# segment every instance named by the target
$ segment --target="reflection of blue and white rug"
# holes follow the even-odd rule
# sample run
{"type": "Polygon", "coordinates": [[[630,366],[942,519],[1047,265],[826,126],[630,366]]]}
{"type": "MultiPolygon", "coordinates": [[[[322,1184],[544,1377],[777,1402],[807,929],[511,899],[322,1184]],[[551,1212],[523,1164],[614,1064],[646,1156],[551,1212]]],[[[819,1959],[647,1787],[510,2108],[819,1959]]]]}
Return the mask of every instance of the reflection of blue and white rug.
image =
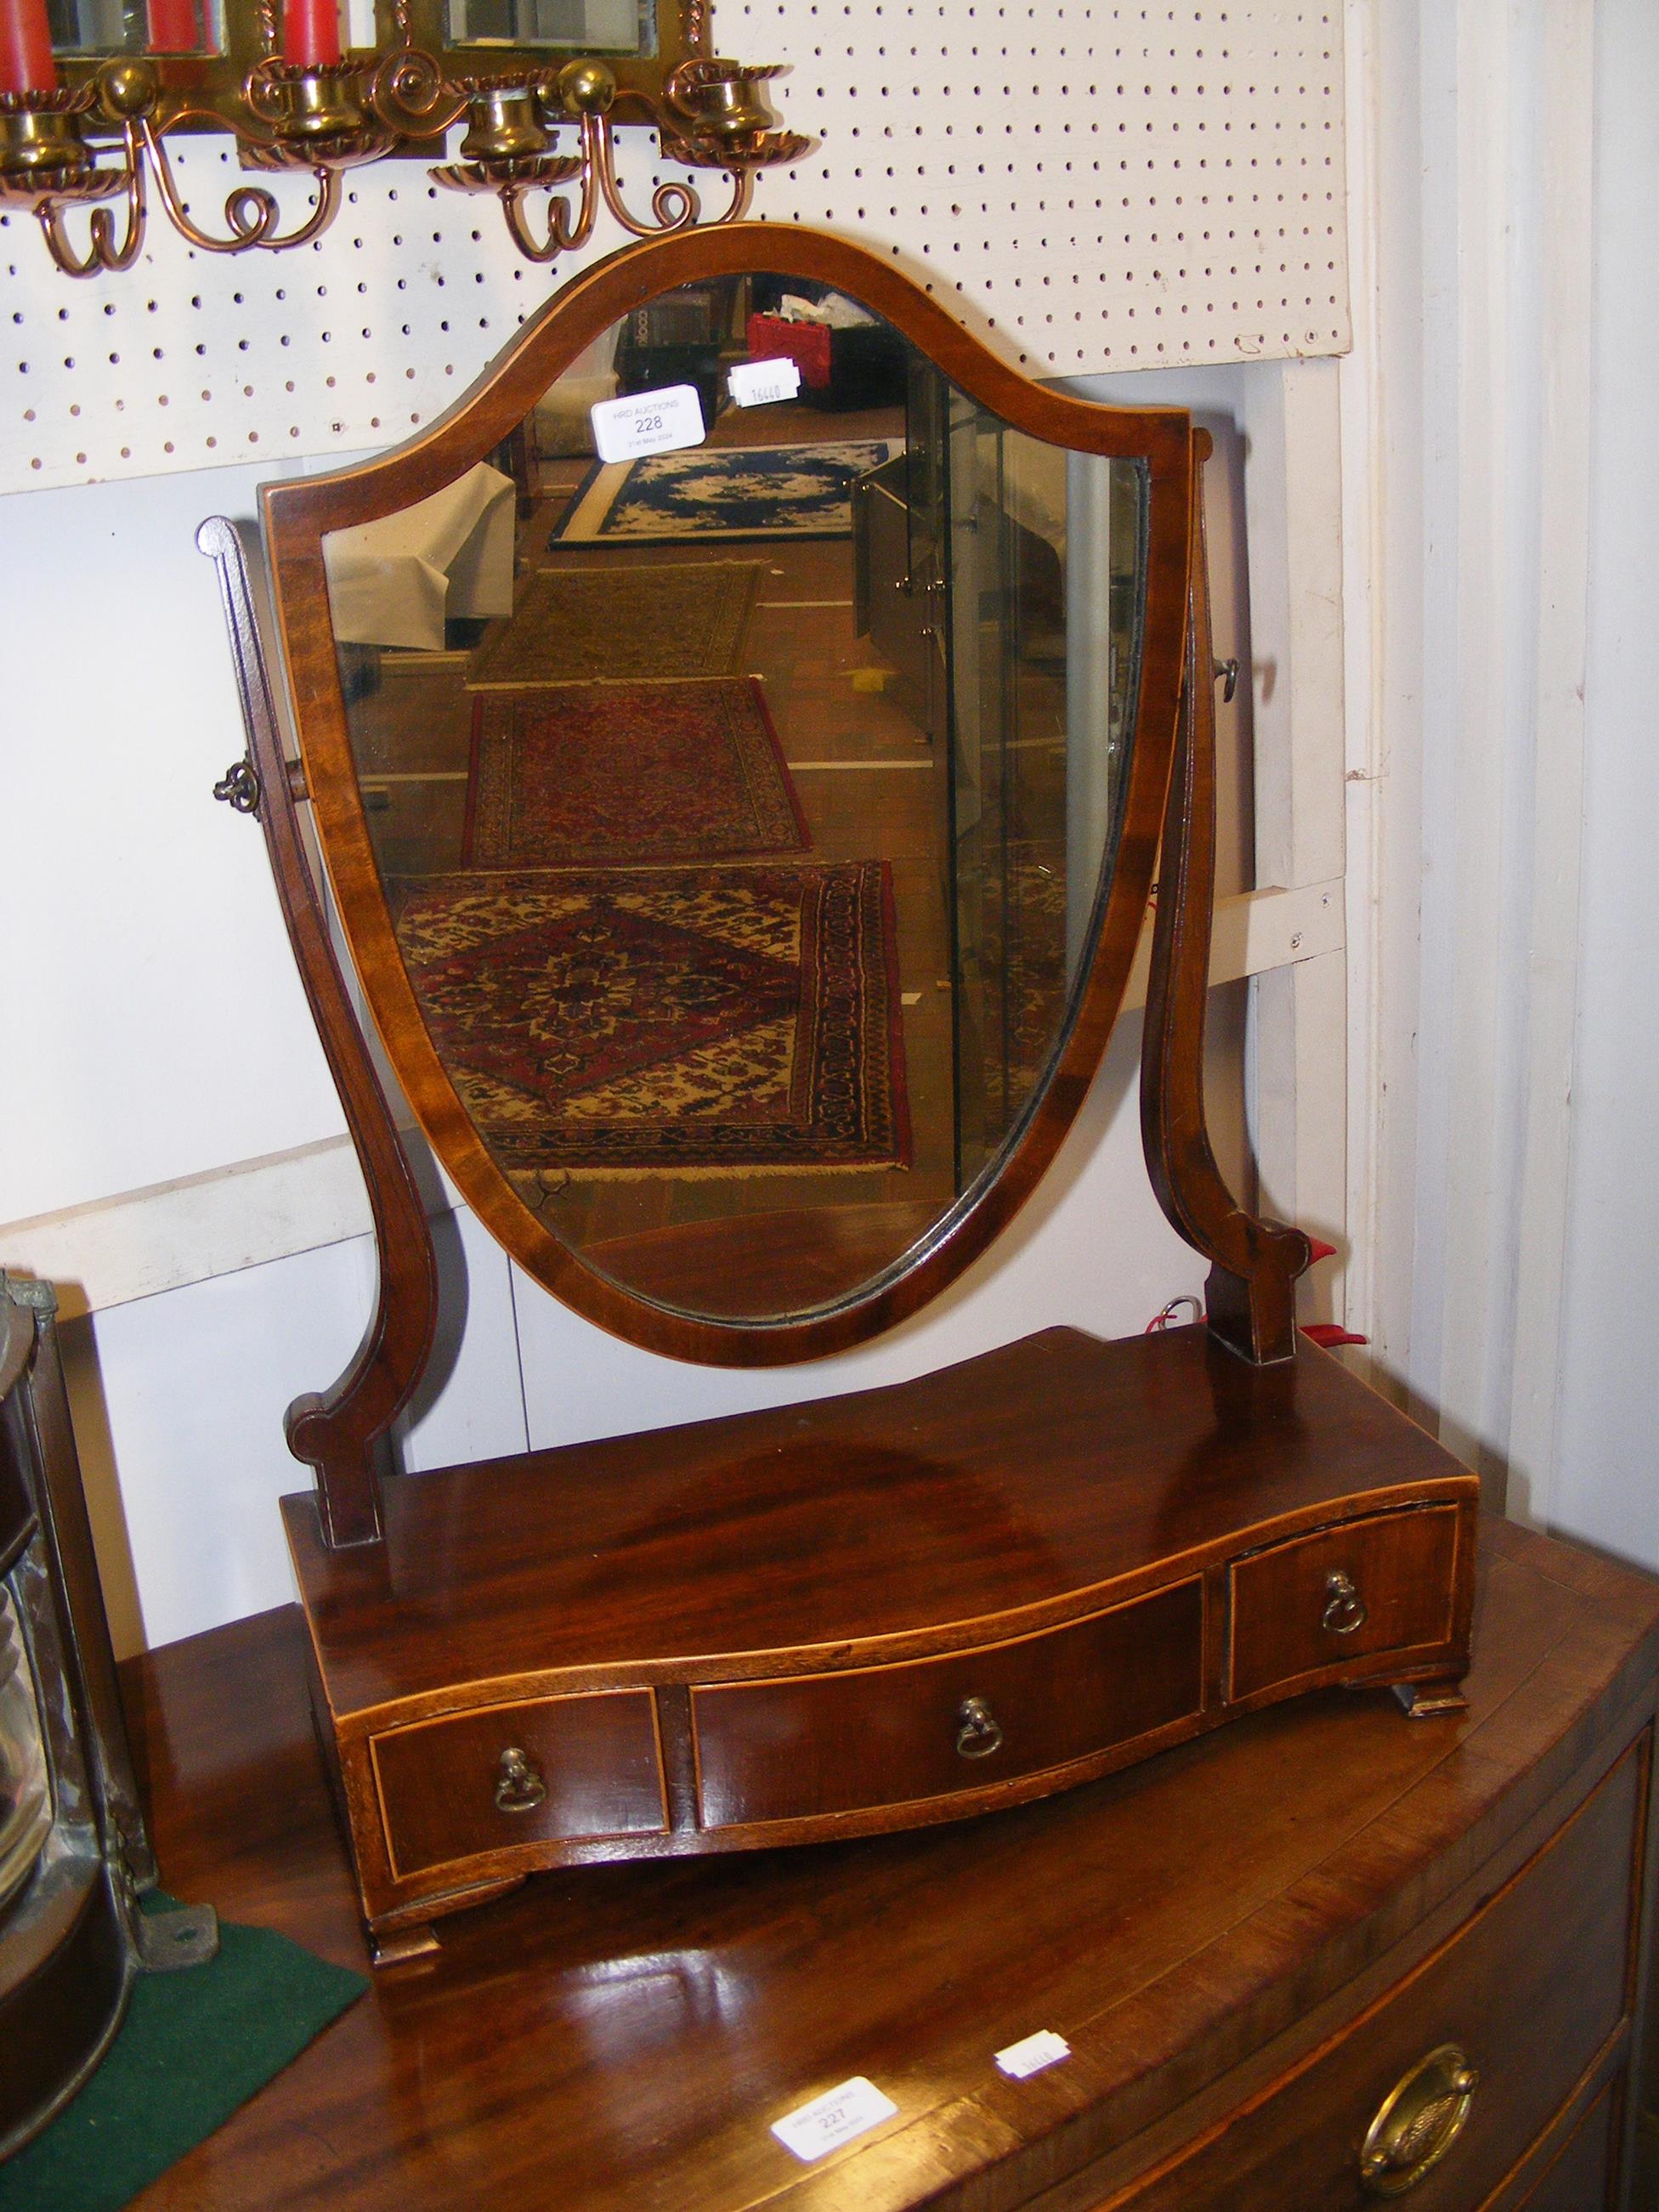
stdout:
{"type": "Polygon", "coordinates": [[[650,542],[699,538],[739,538],[783,535],[803,538],[831,538],[850,535],[852,483],[902,449],[898,441],[866,441],[750,448],[698,449],[596,466],[579,491],[549,543],[621,540],[650,542]]]}

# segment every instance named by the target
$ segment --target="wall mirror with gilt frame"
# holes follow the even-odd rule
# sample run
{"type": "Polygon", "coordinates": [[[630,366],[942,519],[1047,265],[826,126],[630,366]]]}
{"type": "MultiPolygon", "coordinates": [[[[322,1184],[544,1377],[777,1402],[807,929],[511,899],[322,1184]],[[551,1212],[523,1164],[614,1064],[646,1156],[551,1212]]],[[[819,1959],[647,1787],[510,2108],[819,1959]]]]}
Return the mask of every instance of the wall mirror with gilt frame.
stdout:
{"type": "Polygon", "coordinates": [[[570,282],[444,418],[386,456],[262,494],[273,623],[263,637],[238,533],[210,525],[251,738],[221,793],[260,817],[290,934],[370,1189],[381,1268],[377,1305],[357,1357],[331,1389],[289,1407],[288,1440],[319,1483],[283,1505],[313,1648],[314,1692],[377,1957],[430,1947],[432,1919],[549,1867],[807,1842],[979,1813],[1086,1780],[1278,1698],[1331,1681],[1385,1682],[1443,1706],[1468,1662],[1475,1481],[1322,1352],[1298,1354],[1291,1296],[1310,1241],[1237,1206],[1210,1149],[1201,1091],[1216,805],[1213,690],[1199,475],[1207,442],[1182,410],[1087,404],[1020,376],[881,255],[793,225],[736,224],[634,246],[570,282]],[[1165,1213],[1210,1262],[1207,1325],[1109,1345],[1060,1328],[895,1388],[382,1482],[376,1451],[430,1357],[439,1291],[425,1210],[339,963],[300,822],[307,802],[362,1004],[412,1115],[459,1193],[519,1265],[581,1316],[651,1352],[731,1365],[801,1361],[861,1343],[923,1306],[991,1243],[1048,1167],[1102,1060],[1158,877],[1141,1091],[1146,1157],[1165,1213]],[[281,647],[300,753],[290,759],[269,684],[267,645],[281,647]]]}
{"type": "MultiPolygon", "coordinates": [[[[325,45],[337,57],[365,64],[407,46],[432,58],[441,74],[458,76],[470,71],[531,80],[573,59],[600,61],[615,79],[615,120],[624,123],[656,123],[675,113],[670,86],[677,70],[710,57],[710,10],[704,0],[377,0],[372,9],[324,2],[325,45]]],[[[257,0],[46,0],[51,46],[67,88],[88,87],[106,61],[143,58],[160,91],[157,120],[181,131],[234,126],[244,118],[246,76],[267,57],[290,46],[283,7],[257,0]]],[[[404,150],[412,158],[431,159],[433,132],[410,129],[404,150]]]]}

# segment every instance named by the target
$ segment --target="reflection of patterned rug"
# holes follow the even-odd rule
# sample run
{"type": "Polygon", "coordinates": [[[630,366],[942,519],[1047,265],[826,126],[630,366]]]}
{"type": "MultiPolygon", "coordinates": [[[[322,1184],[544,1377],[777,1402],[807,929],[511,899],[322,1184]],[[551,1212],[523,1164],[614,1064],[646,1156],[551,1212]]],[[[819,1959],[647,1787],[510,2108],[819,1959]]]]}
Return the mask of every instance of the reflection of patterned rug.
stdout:
{"type": "Polygon", "coordinates": [[[986,1079],[988,1110],[997,1132],[1006,1134],[1047,1069],[1067,1011],[1066,876],[1063,851],[1054,842],[1013,839],[1005,849],[1000,896],[988,896],[985,902],[983,966],[988,1004],[1000,1008],[1000,1035],[988,1039],[986,1079]]]}
{"type": "Polygon", "coordinates": [[[1018,1107],[1046,1070],[1066,1012],[1066,884],[1063,857],[1056,851],[1047,862],[1039,860],[1036,845],[1012,848],[1009,856],[1010,1063],[1013,1106],[1018,1107]]]}
{"type": "Polygon", "coordinates": [[[481,694],[476,703],[462,859],[470,866],[488,868],[655,862],[760,856],[805,849],[810,840],[758,680],[737,678],[676,682],[548,686],[481,694]]]}
{"type": "Polygon", "coordinates": [[[692,538],[837,538],[850,535],[852,483],[901,450],[898,441],[868,441],[755,448],[700,449],[595,467],[553,534],[550,543],[625,539],[634,542],[659,542],[692,538]]]}
{"type": "Polygon", "coordinates": [[[755,599],[766,571],[761,562],[684,562],[623,569],[543,570],[530,577],[507,628],[474,655],[466,682],[474,690],[556,683],[725,676],[738,673],[755,599]]]}
{"type": "Polygon", "coordinates": [[[388,884],[396,930],[428,1030],[486,1146],[533,1206],[547,1187],[538,1178],[574,1170],[620,1173],[674,1170],[696,1173],[908,1165],[909,1142],[890,872],[884,861],[429,876],[388,884]]]}

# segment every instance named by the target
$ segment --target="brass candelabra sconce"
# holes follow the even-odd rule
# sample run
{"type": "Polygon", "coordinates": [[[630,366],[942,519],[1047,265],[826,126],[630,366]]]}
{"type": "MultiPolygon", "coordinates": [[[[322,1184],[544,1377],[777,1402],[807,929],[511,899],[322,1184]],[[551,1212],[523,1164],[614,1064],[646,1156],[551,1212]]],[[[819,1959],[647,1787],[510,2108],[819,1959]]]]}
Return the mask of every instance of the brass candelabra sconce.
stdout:
{"type": "MultiPolygon", "coordinates": [[[[465,76],[443,81],[433,91],[434,106],[410,118],[427,130],[448,128],[465,113],[469,120],[458,161],[430,169],[433,181],[453,191],[496,195],[514,244],[531,261],[546,263],[586,243],[602,205],[632,236],[654,236],[689,228],[702,219],[702,200],[694,185],[661,182],[653,194],[649,220],[635,216],[622,198],[614,162],[610,119],[617,90],[614,75],[602,61],[578,60],[536,77],[465,76]],[[580,181],[577,201],[552,198],[544,235],[534,235],[523,207],[526,193],[580,181]],[[568,155],[556,149],[555,133],[570,120],[578,127],[577,150],[568,155]]],[[[726,170],[732,179],[731,198],[715,222],[738,220],[747,208],[756,169],[798,158],[810,141],[777,130],[758,86],[776,70],[714,59],[685,64],[666,81],[665,113],[659,124],[664,155],[687,167],[726,170]]]]}
{"type": "Polygon", "coordinates": [[[341,52],[333,0],[256,0],[246,24],[232,21],[227,57],[180,57],[171,52],[89,58],[67,64],[63,84],[48,34],[43,0],[0,0],[0,204],[27,208],[40,223],[54,264],[75,277],[129,269],[143,248],[152,185],[174,228],[198,252],[283,251],[316,240],[337,212],[343,173],[380,158],[429,158],[465,118],[466,129],[455,161],[440,162],[428,173],[438,185],[500,199],[508,232],[521,252],[540,264],[586,244],[601,210],[638,238],[678,232],[705,220],[695,184],[659,183],[647,214],[636,214],[624,203],[615,162],[612,131],[623,121],[654,125],[665,158],[694,169],[726,171],[730,198],[713,220],[728,222],[745,212],[757,169],[799,158],[811,142],[776,127],[762,88],[776,67],[744,65],[708,53],[707,0],[688,0],[663,41],[667,52],[646,58],[567,58],[423,41],[411,19],[420,0],[392,0],[380,45],[370,52],[341,52]],[[269,186],[240,182],[225,198],[222,228],[209,228],[193,216],[181,192],[167,141],[186,132],[234,130],[243,169],[309,175],[308,203],[285,229],[283,205],[269,186]],[[538,223],[526,204],[538,191],[551,195],[538,223]]]}

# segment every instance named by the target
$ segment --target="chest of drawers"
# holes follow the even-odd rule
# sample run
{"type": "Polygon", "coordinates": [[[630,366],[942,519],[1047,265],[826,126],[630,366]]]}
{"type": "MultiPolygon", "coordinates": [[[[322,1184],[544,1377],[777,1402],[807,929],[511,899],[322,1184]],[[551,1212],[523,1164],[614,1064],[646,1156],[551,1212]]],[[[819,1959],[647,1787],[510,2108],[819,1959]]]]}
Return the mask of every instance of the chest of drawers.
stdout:
{"type": "Polygon", "coordinates": [[[310,1496],[283,1501],[311,1643],[318,1727],[334,1763],[365,1922],[381,1963],[433,1945],[433,1922],[550,1869],[817,1843],[996,1812],[1096,1779],[1269,1705],[1333,1684],[1395,1686],[1409,1700],[1454,1694],[1468,1662],[1477,1480],[1325,1352],[1255,1369],[1194,1328],[1113,1344],[1056,1328],[912,1383],[412,1478],[385,1486],[385,1546],[328,1552],[310,1496]]]}

